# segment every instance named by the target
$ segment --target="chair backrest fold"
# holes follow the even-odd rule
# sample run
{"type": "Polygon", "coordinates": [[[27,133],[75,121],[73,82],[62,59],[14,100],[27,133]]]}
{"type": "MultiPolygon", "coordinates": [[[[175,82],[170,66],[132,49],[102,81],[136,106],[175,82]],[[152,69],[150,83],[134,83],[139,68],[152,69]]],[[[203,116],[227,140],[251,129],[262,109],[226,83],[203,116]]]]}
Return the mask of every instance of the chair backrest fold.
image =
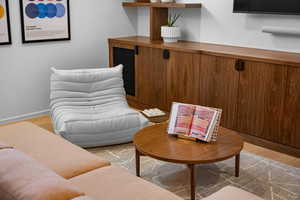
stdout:
{"type": "Polygon", "coordinates": [[[124,66],[120,65],[112,68],[86,69],[78,70],[59,70],[52,68],[53,72],[51,76],[51,95],[50,93],[51,106],[57,105],[62,106],[93,106],[110,103],[117,102],[126,102],[124,86],[122,74],[123,67],[124,66]]]}

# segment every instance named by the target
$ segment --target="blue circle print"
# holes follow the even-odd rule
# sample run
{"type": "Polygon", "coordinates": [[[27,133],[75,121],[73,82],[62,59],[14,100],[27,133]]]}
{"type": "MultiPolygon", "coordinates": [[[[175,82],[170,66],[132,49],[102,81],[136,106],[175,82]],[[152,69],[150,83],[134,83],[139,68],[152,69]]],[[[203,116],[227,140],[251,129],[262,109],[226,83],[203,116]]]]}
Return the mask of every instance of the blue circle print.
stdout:
{"type": "Polygon", "coordinates": [[[52,3],[49,3],[45,6],[47,6],[47,14],[48,18],[52,18],[56,16],[57,12],[57,10],[56,6],[52,3]]]}
{"type": "Polygon", "coordinates": [[[64,17],[64,16],[66,12],[65,6],[63,4],[59,3],[56,4],[57,11],[56,16],[60,18],[60,17],[64,17]]]}
{"type": "Polygon", "coordinates": [[[28,17],[33,19],[37,17],[38,17],[39,13],[39,10],[36,4],[32,3],[31,3],[27,5],[25,9],[25,12],[28,17]]]}
{"type": "Polygon", "coordinates": [[[41,3],[37,4],[37,5],[39,12],[39,13],[38,17],[41,18],[45,18],[47,15],[47,10],[48,10],[46,5],[42,3],[41,3]]]}

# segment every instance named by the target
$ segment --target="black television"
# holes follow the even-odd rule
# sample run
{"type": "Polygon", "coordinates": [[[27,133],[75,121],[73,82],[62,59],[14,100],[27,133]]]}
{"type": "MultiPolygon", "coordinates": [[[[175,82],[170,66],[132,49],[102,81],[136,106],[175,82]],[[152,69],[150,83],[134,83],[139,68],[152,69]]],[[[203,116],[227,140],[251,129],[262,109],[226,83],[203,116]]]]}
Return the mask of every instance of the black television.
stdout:
{"type": "Polygon", "coordinates": [[[272,14],[293,15],[300,15],[300,0],[234,0],[234,5],[233,12],[236,13],[253,13],[272,14]]]}

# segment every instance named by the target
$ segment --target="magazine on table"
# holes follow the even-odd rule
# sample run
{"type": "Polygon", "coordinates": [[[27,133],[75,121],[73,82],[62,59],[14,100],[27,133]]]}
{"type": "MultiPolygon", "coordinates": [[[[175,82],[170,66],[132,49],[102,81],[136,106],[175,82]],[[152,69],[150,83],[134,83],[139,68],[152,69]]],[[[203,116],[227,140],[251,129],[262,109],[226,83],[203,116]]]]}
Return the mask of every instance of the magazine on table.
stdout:
{"type": "Polygon", "coordinates": [[[201,106],[188,104],[178,103],[174,102],[172,105],[170,120],[168,130],[168,134],[180,135],[187,137],[195,138],[199,140],[207,142],[216,141],[221,118],[222,110],[220,109],[201,106]]]}

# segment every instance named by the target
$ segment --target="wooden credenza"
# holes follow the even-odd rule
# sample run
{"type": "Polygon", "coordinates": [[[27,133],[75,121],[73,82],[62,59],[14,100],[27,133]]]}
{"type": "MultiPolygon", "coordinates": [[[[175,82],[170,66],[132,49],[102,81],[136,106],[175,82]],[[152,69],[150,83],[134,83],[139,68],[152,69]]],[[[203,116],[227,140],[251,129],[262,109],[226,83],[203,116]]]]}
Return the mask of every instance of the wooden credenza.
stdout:
{"type": "Polygon", "coordinates": [[[140,108],[157,107],[168,111],[174,101],[214,107],[223,109],[222,126],[235,130],[241,133],[247,141],[279,151],[300,157],[300,54],[220,45],[191,42],[182,42],[171,44],[164,44],[159,41],[151,42],[149,38],[136,36],[123,38],[109,39],[110,59],[110,67],[118,64],[113,53],[115,48],[127,49],[134,52],[132,57],[134,65],[135,89],[135,96],[128,96],[129,104],[140,108]]]}

